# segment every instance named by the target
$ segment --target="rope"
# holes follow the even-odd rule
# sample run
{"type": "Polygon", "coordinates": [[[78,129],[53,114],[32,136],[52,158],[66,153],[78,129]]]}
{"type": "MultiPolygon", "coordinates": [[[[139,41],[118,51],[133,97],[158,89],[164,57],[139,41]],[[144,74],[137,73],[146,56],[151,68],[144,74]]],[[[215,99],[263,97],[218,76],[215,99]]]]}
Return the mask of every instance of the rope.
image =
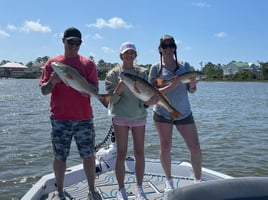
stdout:
{"type": "Polygon", "coordinates": [[[113,127],[113,125],[111,125],[109,130],[106,136],[103,140],[103,141],[96,145],[95,146],[95,151],[98,151],[102,146],[103,145],[107,142],[109,138],[111,138],[111,142],[115,142],[114,132],[113,127]]]}

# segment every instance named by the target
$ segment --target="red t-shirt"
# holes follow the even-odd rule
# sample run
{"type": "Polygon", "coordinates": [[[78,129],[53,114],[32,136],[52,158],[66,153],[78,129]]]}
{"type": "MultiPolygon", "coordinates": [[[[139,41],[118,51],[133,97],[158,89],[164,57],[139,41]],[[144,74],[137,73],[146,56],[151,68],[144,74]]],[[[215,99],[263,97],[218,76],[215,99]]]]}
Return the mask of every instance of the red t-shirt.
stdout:
{"type": "MultiPolygon", "coordinates": [[[[89,97],[85,97],[79,92],[67,86],[62,82],[56,84],[51,93],[50,102],[50,108],[51,116],[59,120],[84,120],[93,118],[93,111],[91,105],[91,101],[89,97]]],[[[74,58],[67,58],[62,55],[56,56],[58,57],[51,58],[47,61],[44,67],[43,72],[39,84],[40,86],[44,83],[48,81],[53,70],[51,66],[51,62],[59,62],[75,68],[88,82],[98,84],[98,76],[96,66],[93,61],[85,57],[79,55],[74,58]]]]}

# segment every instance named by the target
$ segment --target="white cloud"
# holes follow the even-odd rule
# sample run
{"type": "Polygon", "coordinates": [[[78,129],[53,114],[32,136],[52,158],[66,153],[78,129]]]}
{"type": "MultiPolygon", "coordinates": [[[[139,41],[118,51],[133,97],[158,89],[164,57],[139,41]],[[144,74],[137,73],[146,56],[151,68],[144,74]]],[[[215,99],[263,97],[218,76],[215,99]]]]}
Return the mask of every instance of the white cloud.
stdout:
{"type": "Polygon", "coordinates": [[[220,33],[215,33],[214,36],[220,38],[222,38],[227,37],[227,33],[223,32],[218,32],[220,33]]]}
{"type": "Polygon", "coordinates": [[[102,39],[104,38],[100,35],[96,33],[93,37],[95,40],[102,39]]]}
{"type": "Polygon", "coordinates": [[[9,37],[11,36],[6,32],[2,30],[0,30],[0,38],[4,38],[9,37]]]}
{"type": "Polygon", "coordinates": [[[41,24],[40,24],[39,20],[35,21],[25,21],[25,22],[22,28],[21,29],[22,31],[27,32],[51,32],[51,30],[49,26],[44,26],[41,24]]]}
{"type": "Polygon", "coordinates": [[[89,24],[86,26],[91,27],[95,27],[99,29],[107,27],[110,28],[114,29],[125,28],[131,28],[132,26],[124,21],[124,20],[120,18],[119,18],[116,17],[112,18],[107,21],[103,20],[105,19],[99,18],[97,19],[95,24],[89,24]]]}
{"type": "Polygon", "coordinates": [[[108,47],[103,47],[101,48],[104,53],[113,54],[114,52],[114,50],[108,47]]]}
{"type": "Polygon", "coordinates": [[[13,31],[17,29],[16,26],[9,24],[7,25],[7,29],[13,31]]]}
{"type": "Polygon", "coordinates": [[[204,1],[199,1],[201,2],[193,2],[192,5],[198,7],[203,8],[208,7],[206,8],[210,7],[210,4],[204,1]]]}

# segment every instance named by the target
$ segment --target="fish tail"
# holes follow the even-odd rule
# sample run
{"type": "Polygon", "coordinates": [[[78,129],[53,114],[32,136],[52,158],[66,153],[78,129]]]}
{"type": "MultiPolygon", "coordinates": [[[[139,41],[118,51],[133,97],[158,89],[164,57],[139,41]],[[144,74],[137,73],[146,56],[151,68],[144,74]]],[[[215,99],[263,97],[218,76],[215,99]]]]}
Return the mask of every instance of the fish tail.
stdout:
{"type": "Polygon", "coordinates": [[[102,97],[99,99],[102,104],[107,108],[111,98],[112,94],[101,94],[100,96],[102,97]]]}
{"type": "Polygon", "coordinates": [[[174,111],[170,113],[170,117],[173,122],[176,118],[177,118],[182,116],[182,113],[180,111],[174,110],[174,111]]]}

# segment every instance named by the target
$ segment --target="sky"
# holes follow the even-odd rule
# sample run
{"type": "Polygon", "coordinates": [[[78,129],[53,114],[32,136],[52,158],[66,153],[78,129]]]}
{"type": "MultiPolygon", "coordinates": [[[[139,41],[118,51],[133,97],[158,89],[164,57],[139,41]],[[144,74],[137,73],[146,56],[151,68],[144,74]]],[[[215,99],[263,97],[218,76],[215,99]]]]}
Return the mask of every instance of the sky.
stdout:
{"type": "Polygon", "coordinates": [[[74,1],[68,0],[9,0],[1,2],[0,25],[0,61],[5,60],[26,64],[31,61],[35,61],[39,57],[47,56],[52,57],[63,53],[63,45],[61,39],[66,28],[73,26],[81,30],[83,42],[78,53],[87,57],[92,56],[97,63],[102,58],[105,62],[116,63],[121,63],[119,56],[119,48],[122,43],[128,41],[133,42],[136,46],[138,55],[136,59],[136,64],[153,64],[160,61],[160,57],[157,49],[161,37],[166,34],[172,35],[175,39],[178,46],[178,59],[189,62],[195,69],[199,69],[208,62],[225,65],[234,60],[251,63],[268,62],[268,1],[264,0],[165,0],[135,0],[131,1],[115,0],[78,0],[74,1]]]}

